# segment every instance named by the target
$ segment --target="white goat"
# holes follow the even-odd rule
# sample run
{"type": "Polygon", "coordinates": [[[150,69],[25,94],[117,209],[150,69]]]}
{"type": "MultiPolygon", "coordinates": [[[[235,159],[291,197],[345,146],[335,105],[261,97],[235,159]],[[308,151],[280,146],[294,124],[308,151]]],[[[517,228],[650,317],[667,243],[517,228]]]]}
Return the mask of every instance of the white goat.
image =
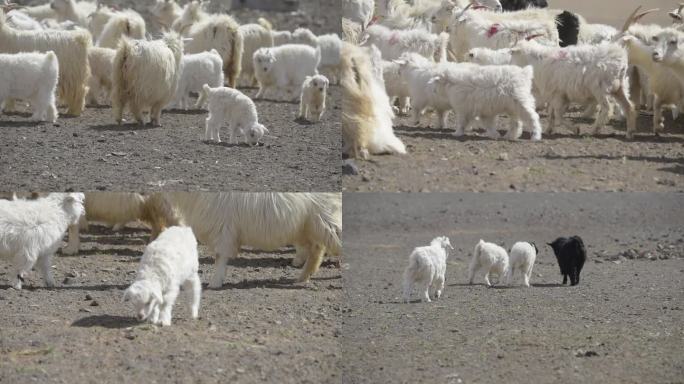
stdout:
{"type": "Polygon", "coordinates": [[[52,0],[51,6],[54,9],[57,16],[57,20],[61,22],[66,21],[71,21],[84,28],[88,28],[88,16],[96,11],[96,5],[94,2],[86,1],[81,1],[77,2],[74,0],[52,0]]]}
{"type": "Polygon", "coordinates": [[[187,289],[191,298],[191,316],[194,320],[198,317],[201,295],[201,281],[198,273],[199,267],[197,241],[191,228],[180,226],[171,226],[163,231],[159,236],[147,246],[143,254],[135,280],[124,293],[124,301],[133,301],[138,321],[147,321],[164,326],[171,326],[172,316],[172,309],[182,286],[187,289]]]}
{"type": "Polygon", "coordinates": [[[342,0],[342,16],[360,25],[365,29],[370,23],[373,16],[375,5],[374,0],[342,0]]]}
{"type": "Polygon", "coordinates": [[[56,54],[60,68],[58,88],[58,96],[68,107],[68,114],[77,116],[81,114],[84,107],[87,88],[87,82],[90,75],[90,68],[88,62],[88,49],[91,45],[91,38],[89,32],[84,30],[72,31],[48,31],[44,30],[32,31],[21,31],[13,29],[6,24],[4,13],[0,11],[0,53],[12,53],[37,51],[42,52],[52,51],[56,54]]]}
{"type": "Polygon", "coordinates": [[[483,48],[479,48],[473,48],[466,54],[465,59],[469,62],[475,63],[481,65],[507,65],[512,64],[511,48],[495,49],[483,48]]]}
{"type": "Polygon", "coordinates": [[[98,2],[96,10],[88,16],[88,29],[92,35],[94,43],[98,40],[104,29],[109,20],[119,13],[118,12],[98,2]]]}
{"type": "Polygon", "coordinates": [[[242,64],[243,42],[243,37],[239,30],[239,25],[233,18],[228,15],[210,15],[201,21],[193,25],[188,32],[188,37],[192,39],[186,44],[185,49],[186,53],[198,53],[212,49],[216,49],[222,56],[224,68],[224,76],[227,83],[230,87],[235,88],[239,77],[242,64]]]}
{"type": "Polygon", "coordinates": [[[325,34],[317,37],[317,45],[321,51],[321,60],[319,64],[319,68],[321,72],[327,75],[333,84],[339,83],[339,75],[341,60],[341,54],[342,42],[338,35],[334,33],[330,34],[325,34]]]}
{"type": "Polygon", "coordinates": [[[403,279],[403,296],[404,302],[408,302],[414,285],[419,285],[420,290],[423,301],[431,302],[430,294],[432,290],[434,299],[439,299],[444,289],[446,266],[449,250],[453,248],[448,237],[444,236],[433,238],[429,246],[416,247],[409,256],[409,264],[404,272],[403,279]]]}
{"type": "Polygon", "coordinates": [[[177,4],[175,0],[155,0],[155,3],[152,7],[150,11],[155,21],[160,27],[168,29],[172,28],[173,23],[179,18],[181,17],[182,11],[181,7],[177,4]]]}
{"type": "MultiPolygon", "coordinates": [[[[188,109],[190,97],[189,92],[201,93],[203,84],[207,84],[213,87],[220,87],[224,85],[223,68],[223,62],[220,54],[214,48],[211,51],[194,54],[184,55],[182,59],[181,72],[175,98],[174,104],[182,109],[188,109]]],[[[193,108],[200,108],[204,105],[198,101],[193,108]]]]}
{"type": "Polygon", "coordinates": [[[496,244],[486,242],[481,239],[475,247],[474,252],[469,267],[468,279],[469,284],[473,284],[476,273],[481,270],[485,271],[484,279],[486,286],[491,286],[490,277],[491,274],[498,275],[500,283],[506,275],[509,267],[509,258],[505,249],[496,244]]]}
{"type": "Polygon", "coordinates": [[[201,99],[206,97],[208,104],[209,115],[206,119],[205,126],[205,140],[215,140],[220,143],[220,127],[227,121],[230,134],[229,143],[233,143],[236,134],[241,133],[245,136],[245,142],[252,145],[256,145],[265,134],[269,133],[268,129],[258,122],[258,117],[256,107],[252,100],[241,92],[235,89],[224,87],[212,88],[205,84],[203,88],[201,99]]]}
{"type": "Polygon", "coordinates": [[[313,76],[307,76],[302,86],[300,102],[299,118],[308,119],[310,114],[313,115],[314,121],[319,121],[325,111],[326,103],[326,96],[329,84],[329,80],[324,75],[317,75],[313,76]]]}
{"type": "Polygon", "coordinates": [[[57,57],[54,52],[50,51],[46,53],[30,53],[0,54],[0,100],[0,104],[11,99],[19,99],[29,101],[33,109],[32,120],[56,122],[58,115],[56,104],[56,90],[59,74],[59,66],[57,57]]]}
{"type": "Polygon", "coordinates": [[[207,15],[202,9],[202,1],[189,1],[184,7],[180,17],[175,20],[172,25],[172,29],[182,36],[186,36],[192,26],[205,19],[207,15]]]}
{"type": "Polygon", "coordinates": [[[105,25],[97,41],[96,45],[100,47],[109,48],[117,48],[120,41],[123,37],[140,40],[145,39],[146,33],[146,27],[144,19],[136,12],[132,10],[125,10],[114,15],[105,25]]]}
{"type": "Polygon", "coordinates": [[[257,85],[253,62],[252,58],[255,52],[261,48],[274,46],[274,39],[269,28],[265,28],[269,25],[263,22],[263,19],[260,19],[261,24],[249,24],[241,25],[238,29],[243,38],[243,55],[241,75],[244,84],[251,86],[257,85]]]}
{"type": "Polygon", "coordinates": [[[120,44],[115,57],[114,64],[112,96],[112,108],[115,120],[118,124],[122,123],[124,109],[127,105],[138,123],[144,124],[142,111],[149,108],[152,125],[159,126],[162,108],[168,104],[174,97],[181,71],[180,67],[183,54],[183,42],[176,33],[168,33],[161,40],[149,41],[124,39],[120,44]]]}
{"type": "Polygon", "coordinates": [[[498,13],[481,10],[472,10],[467,7],[460,12],[456,11],[450,25],[450,44],[458,61],[464,61],[466,53],[472,48],[481,47],[496,49],[509,47],[520,39],[534,35],[539,35],[538,39],[552,46],[558,46],[559,38],[555,17],[546,10],[536,9],[531,9],[523,11],[498,13]]]}
{"type": "Polygon", "coordinates": [[[306,77],[318,74],[317,68],[321,58],[321,53],[320,49],[301,44],[286,44],[286,45],[268,48],[260,48],[253,54],[253,64],[259,87],[256,98],[266,97],[267,91],[275,90],[275,99],[282,100],[291,100],[298,94],[306,77]]]}
{"type": "Polygon", "coordinates": [[[91,70],[91,76],[89,80],[88,103],[94,105],[98,105],[103,94],[105,95],[105,100],[109,101],[109,97],[112,87],[112,77],[116,53],[115,49],[96,47],[91,47],[88,52],[88,57],[91,70]]]}
{"type": "Polygon", "coordinates": [[[366,29],[362,38],[362,45],[376,45],[381,52],[383,60],[391,60],[398,59],[404,52],[415,52],[425,57],[435,61],[446,61],[446,47],[448,40],[448,34],[444,33],[439,35],[430,33],[426,31],[417,29],[411,30],[393,30],[381,25],[372,25],[366,29]]]}
{"type": "MultiPolygon", "coordinates": [[[[597,134],[610,117],[611,106],[609,97],[613,97],[627,114],[627,137],[632,138],[636,125],[636,114],[633,105],[629,99],[629,86],[627,77],[628,65],[627,54],[623,48],[615,44],[569,46],[564,48],[554,48],[540,45],[534,41],[522,40],[512,50],[513,62],[520,66],[530,65],[534,66],[534,82],[541,98],[540,103],[548,101],[550,110],[549,119],[549,133],[554,133],[556,123],[561,121],[569,101],[585,104],[594,101],[601,107],[601,112],[597,117],[593,126],[594,134],[597,134]],[[557,76],[560,72],[564,76],[557,76]]],[[[579,125],[575,128],[579,135],[579,125]]]]}
{"type": "Polygon", "coordinates": [[[341,194],[337,193],[191,193],[177,192],[164,195],[178,213],[193,230],[198,240],[217,253],[216,271],[209,284],[210,288],[218,288],[222,285],[226,270],[226,263],[237,256],[241,246],[248,246],[267,251],[273,250],[288,245],[295,245],[300,261],[306,260],[303,271],[298,280],[303,282],[308,280],[318,269],[325,253],[332,255],[340,255],[341,248],[342,217],[341,208],[341,194]]]}
{"type": "Polygon", "coordinates": [[[11,286],[16,289],[21,289],[23,280],[35,264],[44,278],[46,286],[51,287],[55,285],[51,270],[52,266],[52,256],[62,244],[62,239],[69,225],[75,224],[83,212],[83,204],[84,196],[80,193],[71,193],[67,194],[51,194],[47,197],[34,200],[0,200],[0,258],[12,259],[14,264],[11,286]]]}
{"type": "Polygon", "coordinates": [[[538,114],[535,109],[535,100],[532,94],[533,68],[529,66],[522,68],[510,65],[484,66],[479,67],[465,66],[450,70],[433,78],[428,84],[428,92],[433,92],[433,98],[446,94],[457,119],[457,135],[463,135],[466,128],[473,123],[475,118],[479,117],[488,134],[492,138],[499,138],[495,123],[496,115],[507,114],[511,119],[511,126],[506,137],[510,139],[518,139],[522,133],[522,127],[528,127],[531,133],[531,141],[541,140],[542,132],[538,114]]]}
{"type": "Polygon", "coordinates": [[[375,75],[370,55],[365,50],[347,43],[343,43],[341,71],[342,103],[342,120],[343,152],[347,153],[353,158],[367,158],[370,153],[376,154],[389,153],[406,154],[405,145],[395,135],[393,131],[392,120],[394,116],[390,100],[384,88],[381,67],[379,75],[375,75]]]}
{"type": "Polygon", "coordinates": [[[654,37],[653,60],[665,67],[670,69],[680,81],[680,83],[684,83],[684,32],[669,28],[662,31],[654,37]]]}
{"type": "Polygon", "coordinates": [[[21,12],[26,14],[34,19],[38,20],[38,21],[51,18],[56,18],[57,14],[51,5],[51,2],[39,5],[23,7],[19,8],[21,12]]]}
{"type": "Polygon", "coordinates": [[[393,61],[386,61],[382,60],[382,66],[384,83],[387,94],[390,99],[392,107],[395,105],[395,100],[398,100],[399,108],[394,111],[403,114],[408,114],[410,107],[410,92],[407,81],[400,75],[400,63],[393,61]]]}
{"type": "Polygon", "coordinates": [[[516,271],[520,271],[520,273],[523,277],[523,283],[525,287],[530,287],[530,280],[536,257],[538,253],[538,249],[534,243],[522,242],[516,242],[511,248],[509,256],[509,266],[506,283],[510,285],[516,271]]]}
{"type": "Polygon", "coordinates": [[[12,28],[19,30],[40,30],[44,29],[41,23],[35,19],[28,15],[18,10],[10,10],[6,15],[6,23],[12,28]]]}

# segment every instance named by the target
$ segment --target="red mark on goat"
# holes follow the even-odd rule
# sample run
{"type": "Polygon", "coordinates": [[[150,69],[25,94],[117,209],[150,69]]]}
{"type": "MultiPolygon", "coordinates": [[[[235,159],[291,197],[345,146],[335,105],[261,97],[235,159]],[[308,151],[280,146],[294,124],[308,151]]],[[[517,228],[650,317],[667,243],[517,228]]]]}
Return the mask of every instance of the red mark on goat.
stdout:
{"type": "Polygon", "coordinates": [[[500,31],[501,27],[501,25],[497,23],[498,24],[494,24],[487,30],[486,35],[489,38],[493,37],[496,34],[500,31]]]}
{"type": "Polygon", "coordinates": [[[392,34],[388,42],[391,45],[397,44],[399,41],[399,34],[395,32],[395,33],[392,34]]]}
{"type": "Polygon", "coordinates": [[[370,21],[368,24],[368,26],[370,26],[376,23],[377,23],[380,18],[379,16],[374,16],[370,21]]]}
{"type": "Polygon", "coordinates": [[[566,60],[568,57],[568,52],[564,50],[560,50],[555,56],[555,59],[558,60],[566,60]]]}

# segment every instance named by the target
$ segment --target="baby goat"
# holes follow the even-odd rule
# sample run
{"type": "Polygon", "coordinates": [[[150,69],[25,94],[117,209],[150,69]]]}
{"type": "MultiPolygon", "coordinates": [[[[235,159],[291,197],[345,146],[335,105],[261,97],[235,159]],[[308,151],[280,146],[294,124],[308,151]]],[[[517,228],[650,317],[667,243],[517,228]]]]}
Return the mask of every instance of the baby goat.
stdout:
{"type": "Polygon", "coordinates": [[[403,297],[405,302],[409,301],[414,285],[419,284],[422,295],[422,301],[431,302],[430,295],[431,290],[436,300],[440,297],[444,288],[445,279],[446,263],[448,256],[448,250],[453,248],[448,237],[444,236],[433,238],[429,246],[418,247],[414,249],[409,258],[409,264],[404,273],[403,288],[403,297]]]}

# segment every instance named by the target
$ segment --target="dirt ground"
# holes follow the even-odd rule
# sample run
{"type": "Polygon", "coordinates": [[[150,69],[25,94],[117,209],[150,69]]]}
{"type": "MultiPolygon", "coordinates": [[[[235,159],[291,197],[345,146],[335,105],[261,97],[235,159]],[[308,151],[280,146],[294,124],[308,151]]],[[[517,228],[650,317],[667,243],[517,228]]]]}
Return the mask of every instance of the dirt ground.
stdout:
{"type": "MultiPolygon", "coordinates": [[[[40,276],[36,271],[30,275],[26,289],[19,291],[8,289],[8,263],[0,265],[0,383],[48,382],[53,383],[89,382],[108,383],[137,382],[238,382],[319,383],[336,381],[340,376],[338,361],[341,356],[337,318],[343,306],[341,270],[327,262],[308,284],[292,284],[300,271],[290,266],[295,250],[286,249],[271,253],[244,251],[229,266],[225,284],[221,290],[203,290],[199,321],[191,321],[188,296],[182,291],[174,308],[172,326],[163,328],[136,322],[132,306],[122,302],[123,291],[132,281],[149,234],[143,228],[127,228],[117,233],[101,226],[91,226],[90,230],[81,234],[82,250],[78,256],[56,256],[53,263],[58,288],[46,289],[40,276]]],[[[201,278],[206,283],[214,270],[212,258],[200,248],[201,278]]]]}
{"type": "Polygon", "coordinates": [[[342,315],[343,383],[412,383],[423,382],[458,383],[527,382],[550,383],[681,383],[684,372],[684,236],[682,212],[683,194],[633,194],[611,193],[548,194],[537,193],[515,194],[352,194],[344,195],[345,253],[344,291],[350,309],[342,315]],[[515,241],[534,241],[541,249],[533,270],[532,287],[486,288],[480,276],[472,287],[467,284],[467,266],[474,246],[480,238],[510,247],[515,241]],[[412,248],[425,244],[438,235],[448,235],[455,249],[448,258],[445,295],[432,303],[402,303],[400,296],[402,274],[412,248]],[[550,247],[543,245],[561,235],[581,235],[589,252],[579,287],[559,286],[562,279],[550,247]]]}
{"type": "MultiPolygon", "coordinates": [[[[656,138],[651,132],[652,116],[640,115],[638,122],[638,132],[633,140],[626,140],[624,123],[614,120],[597,136],[590,136],[592,119],[582,118],[580,110],[567,115],[574,127],[579,124],[583,137],[562,128],[556,135],[543,135],[542,142],[530,142],[526,131],[520,141],[497,140],[489,139],[483,130],[476,129],[462,137],[454,136],[453,119],[447,129],[436,129],[436,119],[430,120],[431,128],[413,127],[407,118],[399,118],[395,123],[395,133],[406,144],[408,153],[404,155],[388,155],[372,156],[369,161],[356,161],[360,174],[343,176],[343,191],[358,191],[442,192],[457,191],[633,191],[684,191],[684,121],[682,117],[673,122],[668,112],[665,132],[656,138]]],[[[506,128],[508,124],[503,118],[499,125],[506,128]]],[[[547,121],[543,114],[542,125],[547,121]]]]}
{"type": "MultiPolygon", "coordinates": [[[[321,123],[312,124],[296,121],[298,103],[256,101],[260,121],[271,131],[261,146],[214,144],[201,141],[207,111],[168,111],[162,114],[161,127],[143,127],[133,124],[115,125],[110,107],[88,108],[81,117],[60,117],[57,124],[27,122],[27,114],[0,115],[0,190],[141,190],[175,189],[180,190],[319,191],[341,190],[340,151],[341,145],[339,100],[340,94],[337,86],[331,86],[328,101],[328,109],[321,123]]],[[[241,9],[233,13],[241,23],[255,22],[258,16],[264,16],[272,22],[275,28],[292,30],[299,26],[308,27],[316,33],[339,32],[340,12],[335,0],[318,1],[302,0],[299,12],[285,14],[241,9]]],[[[146,7],[154,1],[135,2],[128,0],[109,2],[138,9],[145,15],[146,7]]],[[[241,89],[252,98],[257,89],[241,89]]],[[[222,135],[224,140],[228,140],[228,133],[224,128],[222,135]]]]}

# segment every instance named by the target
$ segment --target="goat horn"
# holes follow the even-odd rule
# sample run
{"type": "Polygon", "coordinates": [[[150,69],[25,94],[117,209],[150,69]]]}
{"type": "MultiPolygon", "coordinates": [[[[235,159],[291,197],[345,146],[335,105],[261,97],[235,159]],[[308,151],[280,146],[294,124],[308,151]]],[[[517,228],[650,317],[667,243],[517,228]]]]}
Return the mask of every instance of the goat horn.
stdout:
{"type": "Polygon", "coordinates": [[[620,31],[621,34],[626,32],[629,28],[632,25],[642,18],[647,14],[659,11],[659,9],[658,8],[652,9],[639,13],[639,11],[642,7],[643,6],[638,6],[630,15],[628,18],[620,31]]]}
{"type": "Polygon", "coordinates": [[[525,37],[525,40],[528,41],[529,41],[538,37],[544,36],[544,34],[535,34],[525,37]]]}

